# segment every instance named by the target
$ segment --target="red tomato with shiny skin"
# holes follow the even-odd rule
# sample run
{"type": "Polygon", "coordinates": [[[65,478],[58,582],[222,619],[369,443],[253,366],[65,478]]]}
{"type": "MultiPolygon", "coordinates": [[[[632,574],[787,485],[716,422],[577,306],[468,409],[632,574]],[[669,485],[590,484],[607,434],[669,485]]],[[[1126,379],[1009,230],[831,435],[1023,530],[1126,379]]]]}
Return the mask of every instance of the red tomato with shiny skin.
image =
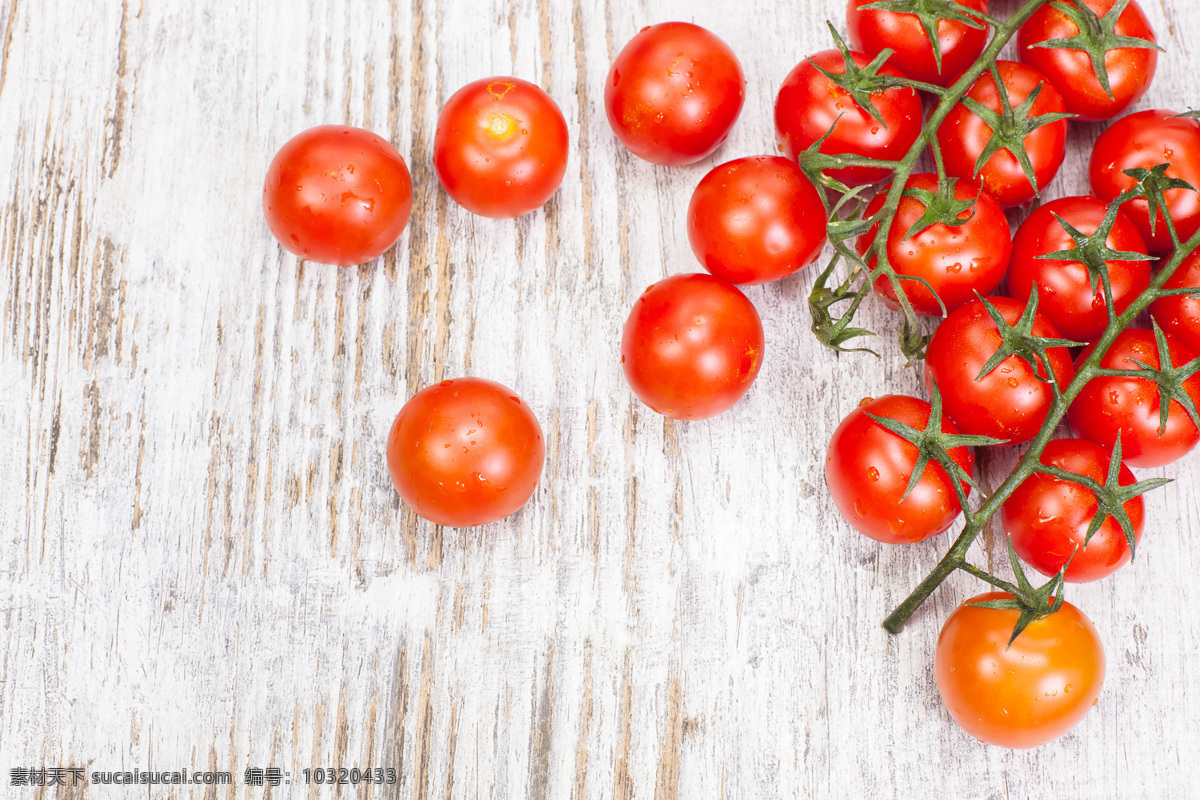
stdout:
{"type": "MultiPolygon", "coordinates": [[[[1108,517],[1085,546],[1087,532],[1099,509],[1095,494],[1080,484],[1055,478],[1043,473],[1035,473],[1022,482],[1003,505],[1001,511],[1002,524],[1020,558],[1048,577],[1055,575],[1070,561],[1064,577],[1068,583],[1086,583],[1106,577],[1130,561],[1131,553],[1123,530],[1115,519],[1108,517]]],[[[1042,464],[1063,469],[1105,484],[1113,453],[1101,445],[1082,439],[1059,439],[1048,443],[1040,459],[1042,464]]],[[[1136,542],[1140,542],[1144,524],[1144,502],[1141,495],[1125,503],[1123,507],[1131,522],[1136,542]]],[[[1122,487],[1136,483],[1134,474],[1122,463],[1117,481],[1122,487]]]]}
{"type": "MultiPolygon", "coordinates": [[[[1112,98],[1102,87],[1088,53],[1080,49],[1034,47],[1038,43],[1051,40],[1074,38],[1080,30],[1071,19],[1048,3],[1034,13],[1018,30],[1017,45],[1021,60],[1045,75],[1061,94],[1067,111],[1078,115],[1081,121],[1109,120],[1122,113],[1145,94],[1155,75],[1158,54],[1155,49],[1124,47],[1107,51],[1105,62],[1112,98]]],[[[1114,33],[1155,43],[1155,33],[1137,1],[1132,0],[1117,20],[1114,33]]],[[[1118,0],[1068,0],[1077,7],[1082,4],[1103,18],[1118,0]]]]}
{"type": "Polygon", "coordinates": [[[412,183],[404,158],[384,139],[369,131],[346,126],[332,125],[309,128],[286,142],[271,161],[264,183],[263,204],[265,217],[272,234],[289,252],[308,260],[341,266],[352,266],[378,258],[400,238],[409,218],[412,205],[412,183]]]}
{"type": "Polygon", "coordinates": [[[433,162],[440,183],[454,201],[476,215],[494,218],[514,218],[541,207],[558,190],[566,170],[568,155],[568,128],[559,106],[538,86],[514,77],[492,77],[471,82],[451,95],[440,112],[433,147],[433,162]]]}
{"type": "MultiPolygon", "coordinates": [[[[971,66],[985,48],[988,38],[988,27],[984,25],[977,29],[958,21],[942,19],[937,22],[937,35],[942,56],[940,73],[929,39],[916,16],[908,13],[861,8],[877,0],[847,0],[847,23],[850,42],[854,49],[874,57],[887,48],[895,50],[888,62],[914,80],[944,86],[952,84],[971,66]]],[[[987,12],[988,0],[959,0],[964,7],[987,12]]]]}
{"type": "MultiPolygon", "coordinates": [[[[1174,111],[1148,110],[1129,115],[1117,121],[1100,135],[1094,146],[1089,164],[1089,179],[1093,194],[1108,202],[1135,185],[1135,178],[1123,174],[1126,169],[1149,168],[1169,162],[1168,177],[1181,179],[1200,189],[1200,120],[1176,117],[1174,111]]],[[[1165,191],[1166,205],[1181,241],[1185,241],[1200,229],[1200,192],[1180,188],[1165,191]]],[[[1155,231],[1150,230],[1149,205],[1143,197],[1125,202],[1122,208],[1135,222],[1152,253],[1165,254],[1173,249],[1162,208],[1158,209],[1155,231]]]]}
{"type": "Polygon", "coordinates": [[[816,260],[826,241],[826,216],[819,192],[795,162],[779,156],[761,156],[737,159],[716,167],[703,178],[693,193],[687,215],[688,237],[694,254],[709,273],[735,284],[759,284],[787,277],[816,260]]]}
{"type": "MultiPolygon", "coordinates": [[[[1200,296],[1192,295],[1160,298],[1150,305],[1150,312],[1164,332],[1182,342],[1194,353],[1200,354],[1200,296]]],[[[1164,285],[1164,289],[1200,288],[1200,249],[1185,258],[1168,281],[1164,285]]]]}
{"type": "MultiPolygon", "coordinates": [[[[943,533],[961,513],[961,507],[951,479],[940,465],[930,460],[914,490],[902,501],[919,454],[916,446],[885,428],[869,416],[894,419],[918,430],[928,430],[931,404],[918,398],[898,395],[889,396],[865,400],[843,420],[833,435],[828,448],[825,465],[826,482],[836,506],[849,525],[870,539],[889,544],[913,543],[943,533]]],[[[950,452],[951,457],[970,475],[975,458],[969,448],[959,446],[950,452]]],[[[955,436],[959,430],[943,417],[941,431],[955,436]]]]}
{"type": "MultiPolygon", "coordinates": [[[[1090,380],[1069,408],[1068,417],[1072,428],[1080,436],[1112,449],[1120,432],[1124,462],[1132,467],[1147,468],[1162,466],[1180,459],[1200,443],[1200,432],[1183,407],[1175,400],[1171,401],[1165,433],[1159,435],[1161,400],[1157,384],[1145,379],[1101,376],[1090,380]]],[[[1100,362],[1102,368],[1126,370],[1141,369],[1134,361],[1139,361],[1156,369],[1161,366],[1155,337],[1151,331],[1140,329],[1126,329],[1116,339],[1100,362]]],[[[1177,367],[1190,361],[1196,356],[1184,345],[1168,336],[1168,345],[1172,363],[1177,367]]],[[[1194,403],[1200,406],[1200,373],[1185,382],[1185,388],[1194,403]]],[[[1088,357],[1094,348],[1089,346],[1079,357],[1080,361],[1088,357]]]]}
{"type": "MultiPolygon", "coordinates": [[[[1033,438],[1040,429],[1051,409],[1054,397],[1051,387],[1036,376],[1046,377],[1044,364],[1035,374],[1027,362],[1012,355],[985,376],[976,380],[981,370],[1003,343],[997,328],[980,300],[975,300],[951,313],[934,332],[927,349],[925,379],[930,390],[935,380],[942,394],[945,413],[965,434],[987,436],[1018,444],[1033,438]]],[[[1049,364],[1061,387],[1065,388],[1075,376],[1069,352],[1065,347],[1048,348],[1049,364]]],[[[991,297],[990,301],[1009,325],[1016,324],[1026,305],[1005,297],[991,297]]],[[[1058,330],[1038,311],[1034,321],[1033,335],[1042,338],[1060,338],[1058,330]]]]}
{"type": "MultiPolygon", "coordinates": [[[[1022,205],[1037,196],[1015,156],[1004,148],[992,155],[976,177],[974,165],[992,137],[992,127],[960,102],[949,113],[936,133],[947,173],[955,177],[976,180],[1004,208],[1022,205]]],[[[1016,109],[1040,84],[1042,89],[1032,107],[1030,117],[1065,111],[1062,99],[1052,84],[1033,68],[1016,62],[998,61],[999,73],[1009,95],[1011,106],[1016,109]]],[[[1044,190],[1056,175],[1064,159],[1067,124],[1065,119],[1039,127],[1025,137],[1024,144],[1030,158],[1039,191],[1044,190]]],[[[973,85],[967,95],[998,114],[1002,108],[1000,97],[991,73],[986,71],[973,85]]]]}
{"type": "MultiPolygon", "coordinates": [[[[1009,294],[1023,303],[1028,300],[1034,284],[1038,285],[1039,309],[1067,339],[1087,343],[1099,338],[1109,322],[1103,284],[1098,280],[1093,293],[1087,266],[1081,262],[1041,259],[1046,254],[1076,249],[1074,241],[1059,222],[1059,217],[1086,235],[1091,235],[1101,226],[1107,212],[1107,203],[1094,197],[1064,197],[1043,205],[1033,211],[1020,226],[1013,241],[1013,253],[1008,276],[1009,294]]],[[[1114,260],[1107,262],[1114,302],[1118,315],[1126,310],[1150,284],[1151,270],[1149,261],[1114,260]]],[[[1126,214],[1119,212],[1106,242],[1107,247],[1119,252],[1147,253],[1146,245],[1135,224],[1126,214]]]]}
{"type": "Polygon", "coordinates": [[[727,138],[743,107],[746,81],[740,64],[731,47],[707,29],[687,22],[667,22],[642,28],[625,46],[614,61],[605,84],[604,102],[608,121],[619,141],[635,155],[658,165],[679,166],[697,162],[715,151],[727,138]]]}
{"type": "Polygon", "coordinates": [[[1011,599],[1011,594],[991,592],[970,598],[947,618],[937,641],[934,659],[934,678],[948,712],[962,728],[980,741],[1006,748],[1032,748],[1057,739],[1081,722],[1100,695],[1106,672],[1106,660],[1099,634],[1089,618],[1067,601],[1058,612],[1035,620],[1009,645],[1020,612],[977,607],[974,603],[1011,599]]]}
{"type": "Polygon", "coordinates": [[[391,427],[387,442],[387,463],[392,482],[404,501],[422,517],[441,526],[468,527],[490,523],[517,512],[531,497],[542,471],[545,449],[541,428],[530,407],[510,389],[493,381],[476,378],[462,378],[443,381],[420,391],[405,404],[391,427]]]}
{"type": "MultiPolygon", "coordinates": [[[[902,197],[887,242],[888,261],[898,274],[923,278],[934,288],[937,298],[921,283],[905,281],[901,286],[917,314],[942,315],[939,297],[949,313],[974,299],[977,291],[982,297],[991,294],[1005,277],[1012,246],[1007,218],[995,201],[971,181],[957,180],[954,197],[958,200],[975,199],[975,205],[958,216],[967,221],[957,228],[937,223],[907,239],[902,238],[926,211],[926,204],[916,197],[902,197]]],[[[890,308],[899,309],[893,285],[881,275],[872,286],[890,308]]],[[[938,192],[938,178],[932,174],[916,174],[909,179],[907,188],[938,192]]],[[[877,224],[857,239],[857,250],[863,255],[874,242],[879,229],[877,224]]],[[[890,185],[872,199],[863,216],[868,218],[878,212],[885,203],[890,185]]],[[[873,270],[878,256],[873,256],[867,261],[873,270]]]]}
{"type": "MultiPolygon", "coordinates": [[[[839,50],[828,50],[814,54],[791,70],[778,93],[774,110],[776,135],[787,157],[794,159],[833,128],[832,134],[821,145],[820,152],[830,154],[853,154],[878,159],[899,160],[909,151],[921,133],[922,113],[920,97],[910,88],[896,87],[871,94],[871,100],[882,119],[882,124],[858,104],[850,94],[834,84],[813,65],[819,66],[833,74],[845,74],[845,62],[839,50]]],[[[855,166],[828,170],[826,174],[849,185],[870,183],[883,179],[888,173],[883,168],[855,166]]],[[[851,52],[855,64],[862,67],[870,63],[871,58],[861,53],[851,52]]],[[[886,64],[879,71],[880,75],[904,77],[901,72],[886,64]]]]}
{"type": "Polygon", "coordinates": [[[732,284],[707,274],[693,273],[668,277],[650,286],[636,301],[625,325],[621,345],[621,362],[626,379],[635,395],[655,412],[676,420],[702,420],[728,410],[748,391],[761,366],[764,338],[760,317],[751,302],[732,284]]]}

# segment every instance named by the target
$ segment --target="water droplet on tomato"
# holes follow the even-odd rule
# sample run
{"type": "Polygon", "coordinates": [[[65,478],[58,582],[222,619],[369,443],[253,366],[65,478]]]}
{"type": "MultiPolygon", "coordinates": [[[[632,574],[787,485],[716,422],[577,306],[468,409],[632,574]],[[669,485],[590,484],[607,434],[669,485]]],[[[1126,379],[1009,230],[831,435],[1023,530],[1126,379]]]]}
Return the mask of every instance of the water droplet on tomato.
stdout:
{"type": "Polygon", "coordinates": [[[880,477],[880,474],[878,469],[874,467],[870,467],[868,470],[868,477],[873,481],[878,481],[880,477]]]}

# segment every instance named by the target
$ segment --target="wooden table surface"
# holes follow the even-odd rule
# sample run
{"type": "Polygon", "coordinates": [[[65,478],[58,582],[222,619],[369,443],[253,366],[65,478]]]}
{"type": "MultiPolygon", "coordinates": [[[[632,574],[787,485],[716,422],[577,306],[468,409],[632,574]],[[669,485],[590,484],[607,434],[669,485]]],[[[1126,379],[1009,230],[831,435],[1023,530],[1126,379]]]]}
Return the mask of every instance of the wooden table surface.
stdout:
{"type": "MultiPolygon", "coordinates": [[[[5,193],[0,230],[0,776],[6,797],[133,797],[117,786],[57,791],[9,787],[10,768],[230,770],[234,786],[155,788],[150,797],[266,797],[242,779],[247,768],[381,767],[395,767],[399,782],[385,787],[276,787],[269,797],[540,798],[1189,797],[1200,780],[1200,590],[1191,577],[1200,558],[1199,456],[1138,475],[1178,479],[1150,499],[1146,539],[1132,568],[1069,595],[1098,625],[1108,653],[1108,679],[1098,705],[1076,731],[1040,749],[1015,753],[978,744],[949,720],[931,678],[931,656],[942,619],[981,584],[955,576],[897,637],[878,623],[936,561],[948,538],[904,548],[883,548],[848,529],[823,486],[823,452],[835,425],[866,395],[920,392],[920,377],[885,338],[881,356],[835,356],[814,343],[806,301],[814,271],[747,292],[762,315],[767,342],[762,375],[733,411],[703,424],[665,421],[632,398],[618,364],[619,331],[637,294],[661,276],[696,270],[683,223],[692,187],[711,166],[734,157],[773,152],[772,99],[786,72],[805,55],[829,47],[825,18],[844,31],[843,0],[629,2],[625,0],[0,0],[0,185],[5,193]],[[511,519],[476,530],[442,529],[416,519],[392,490],[382,456],[387,429],[405,399],[435,380],[464,375],[486,376],[516,389],[540,417],[548,443],[545,473],[530,503],[511,519]],[[390,139],[411,164],[416,195],[411,223],[397,246],[378,261],[350,270],[297,261],[269,235],[260,207],[261,180],[274,150],[304,127],[331,122],[364,126],[390,139]],[[687,18],[719,33],[740,56],[748,79],[746,107],[727,145],[699,165],[668,170],[637,160],[616,143],[603,113],[603,82],[614,55],[643,24],[687,18]],[[430,147],[440,103],[468,80],[507,73],[541,83],[563,108],[573,144],[563,187],[543,210],[514,221],[475,218],[447,199],[431,170],[430,147]]],[[[1192,41],[1200,10],[1186,0],[1142,0],[1166,51],[1144,108],[1200,104],[1192,41]]],[[[1102,126],[1075,126],[1066,166],[1045,197],[1084,193],[1088,147],[1102,126]]],[[[1001,567],[1003,537],[983,538],[971,557],[1001,567]]],[[[984,479],[995,485],[1015,458],[984,454],[984,479]]],[[[884,331],[895,319],[871,299],[866,319],[884,331]]]]}

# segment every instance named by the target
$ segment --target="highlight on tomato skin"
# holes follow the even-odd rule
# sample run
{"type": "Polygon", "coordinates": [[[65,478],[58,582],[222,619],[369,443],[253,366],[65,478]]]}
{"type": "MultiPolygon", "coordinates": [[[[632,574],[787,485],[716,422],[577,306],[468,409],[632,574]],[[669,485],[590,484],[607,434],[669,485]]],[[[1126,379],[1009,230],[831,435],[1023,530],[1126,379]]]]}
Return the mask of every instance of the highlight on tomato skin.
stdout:
{"type": "Polygon", "coordinates": [[[433,146],[434,169],[443,188],[456,203],[477,215],[493,218],[515,218],[540,208],[557,191],[565,174],[568,160],[569,136],[565,118],[555,101],[537,85],[518,78],[501,76],[475,80],[453,93],[439,113],[433,146]]]}
{"type": "Polygon", "coordinates": [[[605,82],[604,101],[606,116],[617,139],[633,154],[647,161],[664,166],[683,166],[699,161],[719,148],[727,139],[744,105],[746,80],[740,63],[729,45],[706,28],[690,23],[674,21],[644,27],[629,41],[615,58],[605,82]]]}
{"type": "MultiPolygon", "coordinates": [[[[825,478],[832,497],[841,515],[851,527],[871,539],[887,544],[904,544],[917,542],[944,533],[961,514],[961,506],[950,478],[941,466],[931,460],[911,493],[904,497],[918,457],[917,447],[869,416],[893,419],[919,430],[927,430],[932,406],[920,398],[898,395],[889,395],[862,403],[845,417],[831,438],[825,459],[825,478]]],[[[969,448],[959,447],[950,451],[951,458],[969,475],[973,469],[974,457],[969,448]]],[[[941,431],[954,436],[959,432],[953,423],[943,417],[941,431]]],[[[964,491],[969,495],[970,487],[964,485],[964,491]]]]}
{"type": "Polygon", "coordinates": [[[386,458],[390,477],[401,498],[421,517],[442,526],[471,527],[493,522],[515,513],[530,499],[540,477],[546,453],[542,430],[530,407],[508,387],[490,380],[469,377],[443,381],[418,392],[403,407],[393,422],[387,441],[386,458]]]}
{"type": "Polygon", "coordinates": [[[307,129],[286,142],[273,157],[263,183],[263,213],[273,235],[285,249],[303,259],[345,267],[364,263],[380,256],[398,240],[408,222],[412,206],[412,182],[404,158],[385,139],[367,130],[341,125],[324,125],[307,129]]]}
{"type": "Polygon", "coordinates": [[[947,617],[937,641],[934,658],[934,679],[946,708],[954,720],[976,739],[995,746],[1017,749],[1036,747],[1057,739],[1080,723],[1099,698],[1106,674],[1106,658],[1098,631],[1088,617],[1070,602],[1064,602],[1059,612],[1036,619],[1009,645],[1019,614],[1017,610],[983,608],[973,604],[1013,598],[1009,593],[991,592],[970,598],[947,617]]]}
{"type": "Polygon", "coordinates": [[[764,333],[757,310],[739,289],[726,281],[703,272],[671,276],[648,287],[634,304],[624,327],[620,348],[622,370],[633,393],[656,413],[679,420],[704,420],[728,410],[746,394],[761,368],[764,346],[764,333]]]}

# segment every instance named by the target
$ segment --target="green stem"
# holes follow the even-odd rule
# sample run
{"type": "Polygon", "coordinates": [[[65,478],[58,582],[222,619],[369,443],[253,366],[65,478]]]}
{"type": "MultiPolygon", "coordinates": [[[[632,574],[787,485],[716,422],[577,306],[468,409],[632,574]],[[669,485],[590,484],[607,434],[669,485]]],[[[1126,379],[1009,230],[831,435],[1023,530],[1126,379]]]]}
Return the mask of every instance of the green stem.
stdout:
{"type": "Polygon", "coordinates": [[[923,127],[921,134],[902,160],[894,164],[892,183],[880,213],[878,231],[873,248],[878,261],[874,273],[876,278],[881,274],[886,276],[891,284],[898,303],[910,326],[916,329],[920,322],[901,284],[900,279],[888,259],[886,243],[905,188],[919,158],[924,151],[936,138],[936,133],[947,116],[980,76],[993,65],[1002,50],[1024,22],[1049,0],[1030,0],[1009,19],[995,28],[995,35],[976,63],[942,94],[939,102],[923,127]]]}
{"type": "Polygon", "coordinates": [[[987,523],[1022,482],[1037,470],[1042,452],[1066,414],[1070,405],[1087,384],[1100,373],[1099,363],[1118,336],[1154,301],[1165,295],[1163,288],[1187,256],[1200,247],[1200,231],[1179,248],[1155,276],[1150,285],[1123,313],[1113,318],[1087,358],[1083,361],[1070,384],[1053,402],[1045,423],[1016,468],[974,513],[964,509],[967,524],[947,554],[916,588],[883,622],[883,626],[892,633],[898,633],[919,607],[945,579],[957,569],[963,569],[981,578],[979,570],[965,568],[966,552],[987,523]]]}

